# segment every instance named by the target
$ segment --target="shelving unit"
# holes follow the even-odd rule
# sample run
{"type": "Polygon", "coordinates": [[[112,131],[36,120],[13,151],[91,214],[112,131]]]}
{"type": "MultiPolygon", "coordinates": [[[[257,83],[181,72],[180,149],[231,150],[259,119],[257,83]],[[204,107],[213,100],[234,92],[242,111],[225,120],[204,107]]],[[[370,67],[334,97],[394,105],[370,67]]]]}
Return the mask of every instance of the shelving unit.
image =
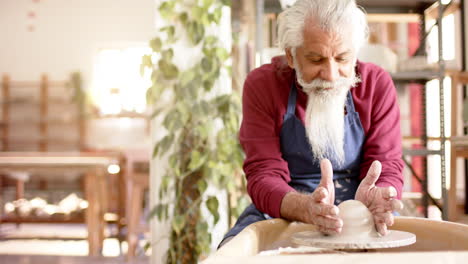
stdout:
{"type": "Polygon", "coordinates": [[[79,151],[83,149],[84,145],[84,134],[85,128],[83,106],[82,100],[76,100],[73,98],[79,91],[80,87],[72,87],[76,82],[72,80],[66,81],[50,81],[47,75],[43,75],[40,81],[36,82],[18,82],[12,81],[8,75],[4,75],[1,84],[2,90],[1,111],[2,109],[1,131],[0,140],[2,144],[1,151],[48,151],[53,150],[58,146],[62,147],[61,151],[79,151]],[[22,117],[13,120],[12,115],[13,109],[16,116],[22,117]],[[63,137],[64,134],[72,136],[70,137],[63,137]]]}
{"type": "MultiPolygon", "coordinates": [[[[51,81],[47,75],[43,74],[38,81],[16,81],[6,74],[0,80],[1,93],[0,104],[1,115],[0,126],[0,151],[5,152],[17,152],[21,153],[58,151],[77,152],[84,150],[84,141],[85,121],[83,103],[79,95],[81,86],[78,74],[72,74],[70,80],[64,81],[51,81]]],[[[83,222],[84,216],[82,211],[80,215],[66,216],[57,215],[50,218],[45,218],[29,216],[25,217],[10,215],[1,215],[4,209],[0,207],[0,222],[73,222],[83,222]]],[[[25,180],[15,178],[16,190],[15,200],[25,198],[25,180]]],[[[46,186],[46,181],[40,179],[39,186],[46,186]]],[[[52,170],[41,174],[55,174],[52,170]]],[[[9,175],[7,171],[1,170],[2,174],[9,175]]]]}
{"type": "MultiPolygon", "coordinates": [[[[435,1],[388,1],[368,0],[357,2],[364,7],[368,13],[419,13],[423,24],[425,22],[425,18],[424,14],[427,9],[433,12],[437,12],[437,18],[438,34],[437,38],[438,42],[438,69],[433,71],[421,71],[396,73],[391,76],[395,83],[419,83],[425,85],[426,82],[437,79],[439,82],[439,112],[440,138],[437,140],[440,141],[440,150],[431,150],[427,149],[428,140],[426,135],[422,137],[422,141],[425,148],[417,149],[404,149],[403,154],[403,158],[415,178],[421,183],[423,191],[422,204],[425,209],[425,215],[428,216],[428,210],[429,200],[442,211],[442,218],[447,221],[455,212],[449,211],[454,209],[448,204],[455,202],[448,199],[448,195],[446,183],[447,176],[446,169],[446,147],[445,126],[444,79],[447,75],[445,62],[443,58],[443,44],[442,39],[443,33],[442,20],[445,11],[448,7],[452,8],[452,2],[448,5],[443,5],[441,0],[435,1]],[[442,202],[441,204],[428,193],[427,177],[422,177],[416,174],[409,163],[404,156],[427,156],[429,155],[436,155],[440,156],[441,164],[441,180],[442,202]]],[[[427,117],[426,115],[425,96],[426,98],[425,89],[423,89],[422,107],[423,116],[422,116],[424,131],[425,131],[427,117]]],[[[427,171],[427,161],[424,160],[423,170],[427,171]]],[[[425,35],[421,39],[426,40],[425,35]]],[[[421,45],[425,45],[424,41],[421,45]]]]}

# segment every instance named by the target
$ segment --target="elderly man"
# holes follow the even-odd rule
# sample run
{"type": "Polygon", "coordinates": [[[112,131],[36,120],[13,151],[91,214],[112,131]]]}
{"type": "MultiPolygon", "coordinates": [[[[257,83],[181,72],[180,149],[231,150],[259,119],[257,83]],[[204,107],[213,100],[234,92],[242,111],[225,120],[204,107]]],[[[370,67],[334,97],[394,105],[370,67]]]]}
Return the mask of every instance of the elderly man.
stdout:
{"type": "Polygon", "coordinates": [[[251,223],[273,217],[314,224],[325,234],[340,233],[343,223],[338,216],[337,204],[349,199],[357,199],[364,203],[373,214],[377,231],[384,236],[387,232],[387,227],[393,224],[392,212],[402,206],[400,200],[403,182],[402,176],[401,141],[398,107],[395,88],[389,75],[376,65],[357,61],[357,52],[366,40],[368,31],[365,15],[353,0],[299,0],[280,15],[278,35],[280,47],[285,50],[286,56],[274,58],[271,63],[264,65],[250,73],[245,82],[243,96],[243,118],[240,134],[240,140],[246,154],[244,169],[248,183],[248,190],[253,202],[242,214],[233,228],[226,234],[223,244],[251,223]]]}

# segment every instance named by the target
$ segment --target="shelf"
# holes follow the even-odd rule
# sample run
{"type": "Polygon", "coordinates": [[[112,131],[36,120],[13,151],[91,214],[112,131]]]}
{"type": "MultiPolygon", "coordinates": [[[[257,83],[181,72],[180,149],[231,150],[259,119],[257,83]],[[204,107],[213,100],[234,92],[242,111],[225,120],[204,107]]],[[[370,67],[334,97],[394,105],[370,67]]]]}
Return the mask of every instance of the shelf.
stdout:
{"type": "MultiPolygon", "coordinates": [[[[42,124],[53,125],[71,125],[76,126],[80,119],[76,118],[72,118],[74,119],[62,119],[40,120],[10,120],[7,125],[25,126],[37,126],[42,124]]],[[[4,122],[0,122],[0,126],[5,125],[6,125],[4,122]]]]}
{"type": "Polygon", "coordinates": [[[403,142],[405,142],[413,144],[423,144],[425,140],[428,141],[439,141],[442,139],[439,137],[426,137],[426,138],[414,136],[403,136],[402,139],[403,142]]]}
{"type": "Polygon", "coordinates": [[[3,223],[58,223],[82,223],[85,221],[85,217],[83,213],[81,214],[77,214],[73,216],[57,215],[58,216],[53,215],[49,217],[29,217],[9,216],[4,216],[0,218],[0,222],[3,223]]]}
{"type": "MultiPolygon", "coordinates": [[[[394,13],[417,13],[422,14],[425,9],[429,7],[437,1],[435,0],[392,0],[393,1],[385,0],[357,0],[357,4],[363,7],[366,11],[368,13],[393,14],[394,13]]],[[[279,13],[282,11],[281,6],[278,0],[264,0],[264,9],[265,13],[279,13]]]]}
{"type": "Polygon", "coordinates": [[[375,13],[386,14],[399,13],[397,14],[406,13],[417,13],[421,14],[429,7],[437,1],[435,0],[410,0],[412,1],[404,0],[394,0],[390,1],[386,0],[357,0],[357,4],[361,6],[365,9],[367,13],[375,13]]]}
{"type": "MultiPolygon", "coordinates": [[[[11,86],[15,88],[26,88],[37,89],[41,87],[39,83],[38,85],[38,82],[30,81],[15,81],[11,86]]],[[[67,88],[69,82],[63,81],[48,81],[47,83],[47,87],[50,88],[67,88]]],[[[4,83],[0,82],[0,86],[4,83]]]]}
{"type": "Polygon", "coordinates": [[[436,155],[440,155],[443,153],[439,150],[431,150],[423,148],[413,149],[411,149],[403,148],[403,155],[406,156],[421,156],[436,155]]]}
{"type": "Polygon", "coordinates": [[[42,138],[24,139],[20,139],[10,138],[0,137],[1,140],[6,140],[10,145],[27,146],[38,145],[41,143],[46,143],[51,146],[62,145],[75,145],[79,143],[79,139],[60,139],[42,138]]]}
{"type": "Polygon", "coordinates": [[[440,73],[437,71],[408,71],[406,72],[400,72],[392,73],[391,76],[394,82],[407,82],[424,83],[431,80],[440,78],[440,73]]]}
{"type": "MultiPolygon", "coordinates": [[[[32,98],[16,98],[5,101],[0,101],[0,104],[15,105],[21,105],[40,106],[42,103],[38,100],[40,99],[32,98]]],[[[46,100],[47,104],[70,106],[70,105],[75,106],[75,102],[71,100],[62,98],[50,98],[46,100]]]]}

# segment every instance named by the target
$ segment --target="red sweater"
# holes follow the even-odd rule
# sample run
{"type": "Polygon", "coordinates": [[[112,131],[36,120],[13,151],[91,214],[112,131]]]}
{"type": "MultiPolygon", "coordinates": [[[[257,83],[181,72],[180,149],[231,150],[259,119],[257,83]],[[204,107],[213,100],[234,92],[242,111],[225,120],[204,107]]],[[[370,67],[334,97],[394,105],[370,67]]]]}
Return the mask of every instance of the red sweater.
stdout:
{"type": "MultiPolygon", "coordinates": [[[[286,193],[295,190],[288,185],[290,178],[287,162],[283,159],[280,149],[280,133],[287,106],[290,85],[295,75],[293,70],[287,66],[285,57],[275,57],[270,64],[266,64],[256,69],[249,74],[244,84],[243,97],[243,118],[240,130],[240,141],[245,152],[244,171],[246,175],[248,192],[256,207],[261,211],[273,217],[280,217],[280,210],[281,202],[286,193]]],[[[351,89],[356,111],[358,112],[365,134],[365,141],[362,148],[363,157],[360,169],[360,179],[364,178],[372,162],[378,159],[382,164],[382,172],[376,185],[381,187],[392,186],[397,190],[399,200],[401,196],[403,181],[402,172],[403,168],[400,125],[400,116],[395,87],[389,74],[379,67],[375,65],[358,61],[356,70],[362,81],[357,87],[351,89]]],[[[307,95],[299,88],[296,107],[296,115],[304,124],[304,118],[307,101],[307,95]]]]}

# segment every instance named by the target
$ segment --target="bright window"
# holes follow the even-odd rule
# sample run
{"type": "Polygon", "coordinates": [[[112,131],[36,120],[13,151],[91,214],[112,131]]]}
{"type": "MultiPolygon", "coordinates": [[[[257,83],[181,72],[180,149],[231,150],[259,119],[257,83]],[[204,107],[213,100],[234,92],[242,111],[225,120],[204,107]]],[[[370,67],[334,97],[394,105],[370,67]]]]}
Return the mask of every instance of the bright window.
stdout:
{"type": "MultiPolygon", "coordinates": [[[[444,60],[455,60],[455,18],[454,14],[446,15],[442,20],[443,34],[442,38],[443,44],[443,56],[444,60]]],[[[428,59],[429,63],[437,63],[439,54],[438,49],[438,26],[435,26],[428,36],[428,59]]],[[[428,28],[435,24],[436,20],[434,19],[428,21],[428,28]]]]}
{"type": "Polygon", "coordinates": [[[115,115],[129,113],[142,113],[146,111],[146,90],[152,84],[148,72],[141,76],[140,69],[141,59],[144,54],[151,52],[149,47],[142,46],[140,47],[132,47],[120,49],[104,49],[99,52],[95,61],[92,88],[92,98],[101,115],[115,115]]]}

